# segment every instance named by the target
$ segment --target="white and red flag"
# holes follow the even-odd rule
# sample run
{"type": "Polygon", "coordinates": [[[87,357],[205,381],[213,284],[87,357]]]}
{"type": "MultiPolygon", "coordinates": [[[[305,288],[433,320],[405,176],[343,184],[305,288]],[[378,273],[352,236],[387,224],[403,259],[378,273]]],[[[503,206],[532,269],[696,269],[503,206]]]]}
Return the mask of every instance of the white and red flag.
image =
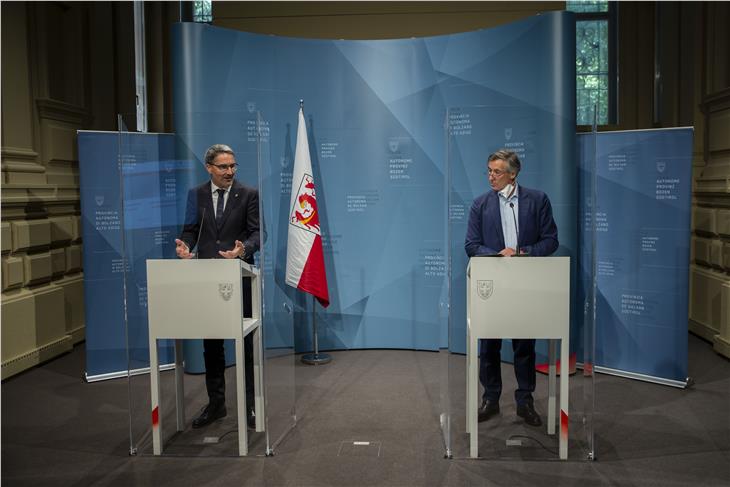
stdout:
{"type": "Polygon", "coordinates": [[[329,306],[329,298],[320,230],[320,224],[313,173],[311,163],[306,126],[302,108],[300,106],[290,202],[287,253],[286,280],[287,284],[315,296],[323,307],[329,306]]]}

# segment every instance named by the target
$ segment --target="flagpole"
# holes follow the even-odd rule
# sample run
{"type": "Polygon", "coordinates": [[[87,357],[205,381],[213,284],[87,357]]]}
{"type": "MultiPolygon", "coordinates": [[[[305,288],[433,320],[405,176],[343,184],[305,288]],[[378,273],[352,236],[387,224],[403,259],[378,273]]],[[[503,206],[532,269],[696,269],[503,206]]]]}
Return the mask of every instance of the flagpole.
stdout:
{"type": "Polygon", "coordinates": [[[314,296],[312,296],[312,314],[313,336],[314,353],[308,354],[304,354],[301,359],[303,363],[311,365],[323,365],[329,363],[332,359],[331,355],[324,353],[320,354],[318,347],[318,335],[316,321],[316,300],[314,296]]]}
{"type": "MultiPolygon", "coordinates": [[[[314,353],[304,354],[301,359],[303,363],[311,365],[321,365],[329,363],[333,358],[328,354],[320,354],[319,352],[317,327],[316,318],[316,300],[314,294],[312,294],[312,317],[313,339],[314,353]]],[[[303,99],[300,99],[299,104],[302,120],[303,118],[303,99]]],[[[297,147],[299,147],[299,135],[298,133],[297,143],[297,147]]],[[[296,167],[296,156],[295,158],[295,169],[296,167]]],[[[309,159],[309,154],[307,154],[307,159],[309,159]]]]}

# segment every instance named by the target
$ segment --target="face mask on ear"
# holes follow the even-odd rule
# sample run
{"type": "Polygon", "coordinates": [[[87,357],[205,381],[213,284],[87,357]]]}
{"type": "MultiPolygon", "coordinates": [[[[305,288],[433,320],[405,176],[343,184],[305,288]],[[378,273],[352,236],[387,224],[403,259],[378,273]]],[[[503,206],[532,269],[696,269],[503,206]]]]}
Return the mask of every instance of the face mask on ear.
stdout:
{"type": "Polygon", "coordinates": [[[514,184],[510,183],[508,183],[503,189],[499,191],[499,195],[500,194],[506,198],[509,198],[512,194],[513,193],[515,188],[514,184]]]}

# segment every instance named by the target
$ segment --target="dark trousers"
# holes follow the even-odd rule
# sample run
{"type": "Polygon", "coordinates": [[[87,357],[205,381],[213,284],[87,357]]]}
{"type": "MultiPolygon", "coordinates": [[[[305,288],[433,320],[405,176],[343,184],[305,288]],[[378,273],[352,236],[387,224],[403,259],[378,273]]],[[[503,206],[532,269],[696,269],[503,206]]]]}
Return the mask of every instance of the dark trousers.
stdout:
{"type": "MultiPolygon", "coordinates": [[[[206,388],[210,404],[223,404],[225,400],[225,355],[223,339],[206,339],[203,341],[204,355],[206,388]]],[[[246,396],[247,409],[252,410],[254,406],[255,393],[253,367],[253,334],[249,333],[244,339],[246,396]]],[[[243,289],[243,297],[244,317],[251,317],[252,313],[251,294],[251,283],[249,278],[245,278],[242,283],[243,289]]]]}
{"type": "MultiPolygon", "coordinates": [[[[515,392],[515,400],[518,405],[525,405],[533,403],[532,393],[534,392],[536,384],[535,357],[535,339],[513,339],[512,344],[514,355],[514,369],[518,387],[515,392]]],[[[480,381],[485,389],[483,399],[493,402],[499,401],[502,390],[501,365],[501,353],[502,339],[497,339],[481,340],[480,361],[480,381]]]]}

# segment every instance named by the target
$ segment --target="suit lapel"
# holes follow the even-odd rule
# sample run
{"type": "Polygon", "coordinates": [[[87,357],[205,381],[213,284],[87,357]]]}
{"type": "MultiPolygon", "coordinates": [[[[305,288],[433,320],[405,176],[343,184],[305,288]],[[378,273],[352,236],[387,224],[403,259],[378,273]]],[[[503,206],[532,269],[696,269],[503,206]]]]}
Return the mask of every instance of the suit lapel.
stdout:
{"type": "Polygon", "coordinates": [[[215,213],[212,202],[212,196],[210,182],[208,182],[201,188],[201,192],[200,197],[202,202],[203,214],[203,221],[206,227],[215,228],[215,213]]]}
{"type": "Polygon", "coordinates": [[[519,200],[519,218],[518,223],[519,239],[518,246],[520,246],[521,242],[525,240],[526,235],[524,235],[527,220],[530,208],[530,201],[527,197],[526,193],[521,186],[519,189],[518,202],[519,200]]]}

